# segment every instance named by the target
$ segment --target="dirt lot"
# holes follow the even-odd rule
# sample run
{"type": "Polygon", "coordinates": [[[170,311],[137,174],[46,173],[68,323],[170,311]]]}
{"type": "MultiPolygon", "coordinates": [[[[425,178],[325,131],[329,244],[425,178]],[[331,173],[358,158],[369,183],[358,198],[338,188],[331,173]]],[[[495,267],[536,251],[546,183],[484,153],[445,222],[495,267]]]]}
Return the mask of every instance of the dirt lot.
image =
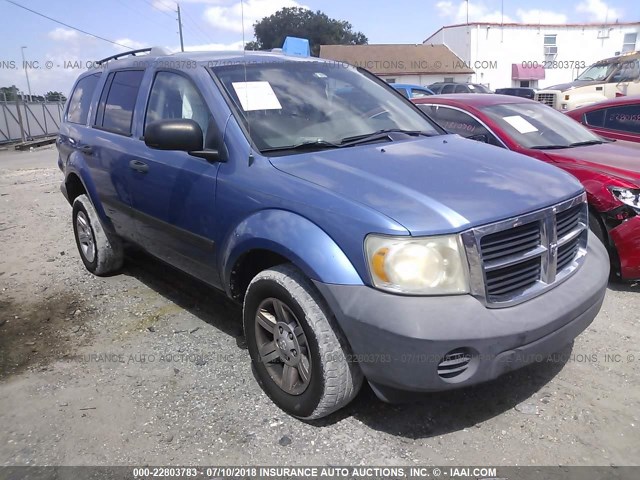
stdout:
{"type": "Polygon", "coordinates": [[[56,151],[51,148],[19,154],[0,152],[0,451],[0,465],[274,464],[469,465],[637,465],[640,461],[640,285],[610,286],[603,309],[594,323],[559,360],[532,366],[480,387],[422,397],[418,403],[395,406],[383,404],[366,388],[349,408],[312,426],[289,417],[272,405],[253,380],[239,322],[240,310],[220,295],[143,255],[133,253],[121,275],[99,279],[86,272],[77,254],[70,221],[70,208],[58,190],[61,175],[55,165],[56,151]]]}

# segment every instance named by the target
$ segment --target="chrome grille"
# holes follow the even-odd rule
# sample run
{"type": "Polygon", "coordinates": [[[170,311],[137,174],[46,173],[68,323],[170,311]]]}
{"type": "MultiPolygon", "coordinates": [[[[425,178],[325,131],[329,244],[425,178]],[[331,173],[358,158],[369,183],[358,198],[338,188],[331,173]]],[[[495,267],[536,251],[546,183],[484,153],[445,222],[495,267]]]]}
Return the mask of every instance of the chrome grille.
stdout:
{"type": "Polygon", "coordinates": [[[588,231],[588,213],[585,194],[554,206],[516,218],[477,228],[462,234],[469,261],[472,289],[472,294],[483,299],[488,306],[495,307],[507,306],[524,301],[540,293],[566,278],[582,263],[585,254],[588,231]]]}
{"type": "Polygon", "coordinates": [[[556,94],[554,93],[537,93],[535,96],[536,101],[537,101],[552,107],[555,107],[555,102],[556,94]]]}

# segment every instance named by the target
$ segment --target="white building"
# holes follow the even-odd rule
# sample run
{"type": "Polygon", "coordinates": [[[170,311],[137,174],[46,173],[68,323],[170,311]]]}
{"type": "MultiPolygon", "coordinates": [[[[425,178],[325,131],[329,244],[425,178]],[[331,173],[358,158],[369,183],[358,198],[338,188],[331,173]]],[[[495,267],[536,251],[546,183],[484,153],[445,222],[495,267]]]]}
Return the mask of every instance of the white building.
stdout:
{"type": "Polygon", "coordinates": [[[370,44],[366,45],[320,45],[320,58],[343,62],[366,69],[390,83],[401,83],[425,86],[435,82],[447,81],[466,82],[470,81],[474,70],[468,67],[465,62],[444,45],[404,44],[370,44]]]}
{"type": "Polygon", "coordinates": [[[484,84],[492,89],[506,87],[521,87],[543,88],[573,80],[583,70],[596,61],[623,53],[640,49],[640,22],[605,24],[578,24],[558,25],[550,24],[474,23],[445,26],[422,42],[429,45],[446,45],[475,72],[472,81],[484,84]]]}

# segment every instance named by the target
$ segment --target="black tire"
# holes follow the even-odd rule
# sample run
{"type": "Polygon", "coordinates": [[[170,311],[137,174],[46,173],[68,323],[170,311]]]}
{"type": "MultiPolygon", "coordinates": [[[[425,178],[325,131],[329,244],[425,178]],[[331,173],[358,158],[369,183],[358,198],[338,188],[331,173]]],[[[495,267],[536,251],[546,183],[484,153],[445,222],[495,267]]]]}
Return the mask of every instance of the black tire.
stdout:
{"type": "Polygon", "coordinates": [[[610,281],[617,282],[623,282],[621,278],[621,271],[620,262],[616,248],[609,240],[609,236],[599,215],[593,212],[589,212],[589,225],[590,229],[594,234],[603,244],[607,250],[609,255],[611,268],[610,271],[610,281]]]}
{"type": "Polygon", "coordinates": [[[96,211],[88,197],[84,194],[77,197],[73,202],[72,219],[76,244],[81,258],[86,268],[94,274],[99,276],[111,274],[121,268],[124,258],[123,247],[119,238],[113,234],[109,233],[104,229],[96,211]]]}
{"type": "Polygon", "coordinates": [[[608,236],[598,215],[592,212],[589,212],[589,225],[590,229],[603,244],[608,249],[609,247],[608,236]]]}
{"type": "MultiPolygon", "coordinates": [[[[358,365],[349,361],[349,347],[324,301],[310,281],[296,268],[288,263],[261,272],[251,282],[244,298],[243,317],[245,336],[255,376],[262,389],[278,407],[293,416],[308,420],[324,417],[348,404],[358,393],[362,384],[363,377],[358,365]],[[267,340],[258,346],[258,337],[270,335],[268,330],[256,325],[256,317],[259,308],[264,313],[273,300],[280,302],[287,308],[286,318],[299,325],[301,330],[297,329],[296,340],[300,340],[300,355],[307,355],[310,375],[302,375],[299,365],[294,373],[297,383],[291,384],[300,391],[291,394],[278,384],[273,375],[281,366],[286,369],[286,357],[288,351],[279,348],[271,353],[280,356],[268,362],[263,361],[258,350],[267,344],[267,340]],[[305,376],[309,379],[306,387],[304,380],[305,376]]],[[[276,328],[273,338],[278,334],[276,328]]],[[[280,318],[276,315],[273,320],[280,318]]]]}

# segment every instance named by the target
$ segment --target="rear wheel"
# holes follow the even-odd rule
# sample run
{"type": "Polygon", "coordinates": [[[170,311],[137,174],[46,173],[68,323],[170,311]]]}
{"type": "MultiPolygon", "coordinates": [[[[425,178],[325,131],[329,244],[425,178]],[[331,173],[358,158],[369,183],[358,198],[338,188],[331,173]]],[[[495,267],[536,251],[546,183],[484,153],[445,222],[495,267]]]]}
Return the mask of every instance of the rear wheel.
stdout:
{"type": "Polygon", "coordinates": [[[291,415],[305,419],[314,419],[324,417],[346,405],[357,395],[362,383],[362,375],[357,364],[348,361],[348,346],[323,300],[308,279],[292,265],[285,264],[263,271],[252,280],[245,296],[243,316],[245,335],[255,374],[260,386],[276,405],[291,415]]]}
{"type": "Polygon", "coordinates": [[[73,202],[72,218],[76,242],[80,256],[86,268],[91,272],[97,275],[106,275],[114,272],[122,267],[124,256],[122,244],[119,238],[105,230],[92,203],[86,195],[80,195],[73,202]]]}

